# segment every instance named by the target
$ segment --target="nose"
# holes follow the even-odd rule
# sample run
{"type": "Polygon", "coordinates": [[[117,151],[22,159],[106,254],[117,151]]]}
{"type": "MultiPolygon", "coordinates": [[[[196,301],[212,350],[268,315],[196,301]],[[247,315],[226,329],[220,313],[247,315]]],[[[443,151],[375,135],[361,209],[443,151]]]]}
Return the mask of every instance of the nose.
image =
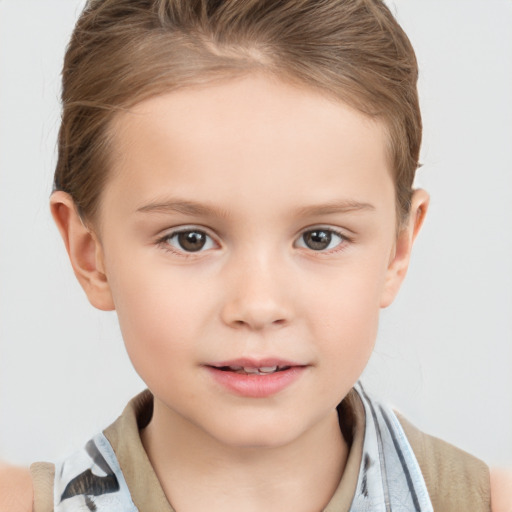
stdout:
{"type": "Polygon", "coordinates": [[[225,298],[221,314],[224,323],[235,328],[259,331],[271,328],[283,327],[291,322],[293,315],[293,304],[291,298],[290,278],[285,264],[269,257],[254,257],[244,258],[232,265],[226,280],[225,298]]]}

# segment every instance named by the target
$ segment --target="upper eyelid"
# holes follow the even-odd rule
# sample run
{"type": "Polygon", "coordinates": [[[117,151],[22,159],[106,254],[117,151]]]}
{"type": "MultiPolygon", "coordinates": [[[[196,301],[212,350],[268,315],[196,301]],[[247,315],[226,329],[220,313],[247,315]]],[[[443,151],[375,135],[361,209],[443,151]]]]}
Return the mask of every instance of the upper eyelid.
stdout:
{"type": "Polygon", "coordinates": [[[188,225],[183,226],[168,228],[163,230],[156,236],[160,239],[169,238],[175,235],[185,232],[199,232],[203,233],[213,239],[219,238],[208,228],[202,226],[188,225]]]}
{"type": "Polygon", "coordinates": [[[319,224],[315,224],[301,229],[297,234],[296,238],[300,238],[304,234],[311,231],[318,230],[322,230],[329,231],[347,240],[351,240],[354,235],[352,231],[346,228],[337,227],[333,226],[319,224]]]}
{"type": "Polygon", "coordinates": [[[192,232],[198,232],[203,233],[213,241],[216,245],[220,246],[219,237],[211,233],[210,229],[200,226],[184,226],[182,227],[178,227],[170,228],[163,230],[158,234],[156,236],[156,241],[158,244],[163,243],[168,240],[181,233],[192,232]]]}

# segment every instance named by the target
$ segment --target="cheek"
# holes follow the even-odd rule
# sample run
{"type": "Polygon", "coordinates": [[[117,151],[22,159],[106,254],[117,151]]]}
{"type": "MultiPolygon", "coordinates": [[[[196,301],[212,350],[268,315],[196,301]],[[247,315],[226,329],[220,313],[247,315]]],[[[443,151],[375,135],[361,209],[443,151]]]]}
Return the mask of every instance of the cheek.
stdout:
{"type": "Polygon", "coordinates": [[[339,272],[335,279],[330,282],[323,283],[323,292],[315,294],[314,299],[309,305],[311,325],[315,339],[322,343],[323,349],[328,355],[327,360],[333,367],[333,372],[338,368],[343,368],[344,372],[354,376],[354,381],[358,378],[372,352],[377,334],[380,309],[380,299],[385,279],[383,270],[385,264],[373,261],[373,265],[367,264],[356,265],[339,272]]]}
{"type": "Polygon", "coordinates": [[[359,355],[365,360],[371,352],[376,338],[380,311],[377,298],[363,294],[359,296],[352,294],[348,300],[340,300],[324,309],[320,317],[324,320],[318,328],[323,331],[323,336],[319,335],[318,339],[330,340],[329,350],[335,353],[342,351],[343,357],[347,357],[351,360],[359,359],[359,355]]]}
{"type": "Polygon", "coordinates": [[[111,279],[111,287],[121,330],[127,351],[135,368],[147,383],[146,376],[158,372],[158,367],[165,363],[178,367],[186,361],[190,364],[190,355],[197,349],[198,341],[205,338],[200,334],[202,327],[200,319],[209,315],[204,297],[191,285],[169,271],[165,272],[160,267],[146,263],[137,270],[135,264],[129,268],[118,265],[111,279]]]}
{"type": "Polygon", "coordinates": [[[373,351],[377,334],[379,313],[376,307],[368,308],[368,304],[358,304],[356,300],[328,311],[329,316],[333,319],[328,331],[316,335],[322,336],[325,343],[322,347],[322,359],[321,364],[326,377],[323,383],[324,388],[322,392],[329,396],[334,393],[334,402],[339,402],[342,398],[358,380],[363,372],[373,351]]]}

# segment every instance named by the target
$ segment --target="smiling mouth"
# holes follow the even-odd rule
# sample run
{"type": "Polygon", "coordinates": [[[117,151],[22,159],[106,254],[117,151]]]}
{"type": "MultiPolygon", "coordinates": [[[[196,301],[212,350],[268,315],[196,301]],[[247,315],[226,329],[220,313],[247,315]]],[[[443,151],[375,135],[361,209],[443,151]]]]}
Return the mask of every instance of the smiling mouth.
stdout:
{"type": "Polygon", "coordinates": [[[254,367],[233,365],[234,366],[228,366],[214,367],[215,369],[226,372],[232,372],[237,374],[248,375],[268,375],[287,370],[291,368],[291,366],[287,365],[280,366],[276,365],[272,366],[254,367]]]}
{"type": "Polygon", "coordinates": [[[205,365],[213,378],[223,389],[236,395],[248,398],[265,398],[279,393],[300,379],[309,365],[303,365],[287,360],[269,359],[243,359],[226,361],[205,365]]]}

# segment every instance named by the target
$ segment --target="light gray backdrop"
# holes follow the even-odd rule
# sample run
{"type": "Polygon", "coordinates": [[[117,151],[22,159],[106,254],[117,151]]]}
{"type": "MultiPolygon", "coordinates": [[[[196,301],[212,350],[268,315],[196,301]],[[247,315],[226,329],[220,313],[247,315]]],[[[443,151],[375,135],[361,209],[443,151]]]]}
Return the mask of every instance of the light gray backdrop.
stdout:
{"type": "MultiPolygon", "coordinates": [[[[396,303],[383,313],[377,349],[364,376],[368,387],[403,411],[418,426],[464,448],[493,464],[512,465],[512,66],[512,2],[508,0],[397,0],[390,2],[416,48],[421,68],[421,93],[425,132],[419,183],[432,194],[431,212],[415,249],[409,277],[396,303]]],[[[52,460],[79,446],[118,415],[129,398],[143,387],[125,354],[114,314],[93,311],[75,280],[48,210],[58,124],[59,73],[64,49],[82,0],[0,0],[0,457],[22,464],[37,460],[52,460]]]]}

